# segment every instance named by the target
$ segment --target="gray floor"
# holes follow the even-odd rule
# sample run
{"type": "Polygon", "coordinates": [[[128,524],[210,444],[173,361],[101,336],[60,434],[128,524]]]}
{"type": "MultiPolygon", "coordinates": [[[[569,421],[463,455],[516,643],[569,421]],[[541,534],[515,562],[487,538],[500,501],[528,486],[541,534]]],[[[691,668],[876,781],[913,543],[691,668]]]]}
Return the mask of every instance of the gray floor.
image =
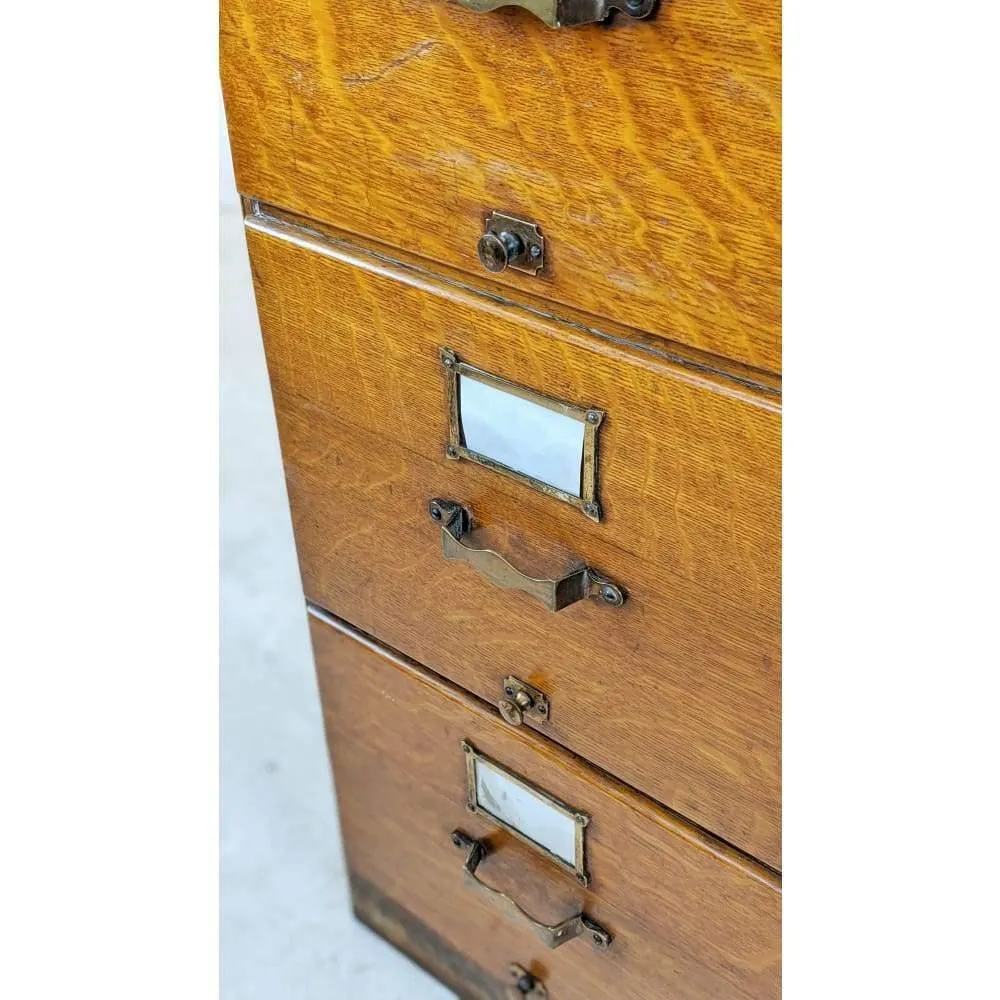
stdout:
{"type": "Polygon", "coordinates": [[[223,1000],[328,1000],[342,997],[393,1000],[446,1000],[453,995],[353,919],[328,766],[275,428],[239,213],[226,148],[222,143],[221,226],[222,433],[221,438],[222,495],[221,718],[222,727],[221,946],[223,1000]]]}

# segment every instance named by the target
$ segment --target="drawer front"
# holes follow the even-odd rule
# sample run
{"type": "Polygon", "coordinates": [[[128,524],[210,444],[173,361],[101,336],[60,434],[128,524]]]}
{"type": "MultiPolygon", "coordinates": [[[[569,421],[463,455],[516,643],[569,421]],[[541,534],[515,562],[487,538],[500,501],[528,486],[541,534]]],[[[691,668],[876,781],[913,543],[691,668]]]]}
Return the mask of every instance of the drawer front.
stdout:
{"type": "Polygon", "coordinates": [[[501,699],[504,679],[510,674],[545,693],[553,708],[547,720],[525,722],[776,868],[780,863],[777,413],[773,409],[580,333],[420,285],[359,258],[349,264],[260,233],[250,233],[250,247],[305,590],[309,598],[494,704],[501,699]],[[439,344],[444,340],[485,367],[564,399],[600,404],[608,413],[600,435],[600,488],[605,520],[594,524],[576,510],[478,464],[444,460],[448,426],[439,344]],[[623,586],[628,598],[620,609],[585,599],[554,613],[525,592],[503,589],[468,565],[443,558],[441,527],[428,516],[428,500],[451,497],[472,509],[497,551],[534,577],[578,558],[623,586]]]}
{"type": "Polygon", "coordinates": [[[500,1000],[512,961],[541,979],[553,1000],[592,1000],[596,995],[636,1000],[665,995],[679,1000],[777,997],[780,891],[776,878],[704,837],[627,788],[613,783],[540,738],[505,726],[489,709],[419,668],[363,642],[342,623],[312,619],[312,634],[345,846],[359,915],[439,975],[463,996],[500,1000]],[[466,809],[468,764],[462,742],[556,800],[589,816],[583,840],[591,880],[587,889],[536,849],[481,813],[471,814],[466,809]],[[457,830],[488,848],[474,875],[512,899],[534,920],[553,926],[581,913],[612,938],[609,949],[600,951],[586,935],[548,949],[524,918],[503,911],[495,898],[469,885],[462,871],[469,854],[451,840],[457,830]]]}
{"type": "MultiPolygon", "coordinates": [[[[599,434],[598,492],[603,518],[597,527],[563,503],[538,504],[559,526],[556,539],[573,549],[582,536],[648,562],[774,622],[780,614],[780,403],[773,396],[757,395],[733,383],[715,382],[660,358],[423,277],[357,253],[287,234],[250,231],[248,237],[258,306],[273,391],[307,400],[342,424],[398,442],[407,451],[439,466],[449,437],[447,379],[439,350],[449,346],[465,362],[550,398],[604,411],[599,434]]],[[[481,479],[470,463],[460,462],[462,474],[530,504],[539,494],[493,473],[481,479]]]]}
{"type": "Polygon", "coordinates": [[[307,0],[223,0],[221,41],[224,89],[239,189],[244,193],[439,262],[485,276],[475,252],[487,212],[503,212],[539,225],[545,238],[545,270],[536,277],[507,270],[496,281],[761,369],[780,371],[780,7],[776,0],[749,0],[736,6],[702,0],[662,3],[652,19],[552,30],[525,11],[508,8],[480,15],[443,0],[405,0],[391,5],[312,3],[307,0]]]}

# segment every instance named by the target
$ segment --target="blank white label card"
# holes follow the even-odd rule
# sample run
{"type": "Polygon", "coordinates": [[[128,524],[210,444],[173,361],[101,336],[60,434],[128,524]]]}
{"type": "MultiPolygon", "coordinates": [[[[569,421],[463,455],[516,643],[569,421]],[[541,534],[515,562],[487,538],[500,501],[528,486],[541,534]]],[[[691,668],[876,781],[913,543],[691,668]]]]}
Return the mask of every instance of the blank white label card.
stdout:
{"type": "Polygon", "coordinates": [[[581,475],[584,445],[585,422],[546,406],[464,375],[459,375],[459,405],[461,426],[466,448],[503,466],[577,497],[581,496],[581,475]]]}

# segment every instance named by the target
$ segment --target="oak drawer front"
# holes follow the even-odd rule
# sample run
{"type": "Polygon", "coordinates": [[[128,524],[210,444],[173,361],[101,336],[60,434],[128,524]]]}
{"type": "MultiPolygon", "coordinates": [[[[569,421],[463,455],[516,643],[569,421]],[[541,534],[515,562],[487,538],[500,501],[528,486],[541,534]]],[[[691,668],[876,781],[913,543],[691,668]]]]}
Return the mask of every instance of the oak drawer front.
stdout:
{"type": "Polygon", "coordinates": [[[711,536],[708,522],[673,541],[667,533],[679,501],[667,477],[720,484],[725,467],[699,468],[707,451],[681,434],[678,471],[669,456],[675,445],[654,435],[670,433],[659,401],[677,391],[683,413],[700,392],[720,407],[745,405],[657,372],[662,386],[630,404],[615,389],[629,370],[599,353],[542,334],[416,289],[253,233],[251,249],[304,587],[309,598],[494,704],[500,701],[505,677],[512,675],[544,692],[553,708],[546,722],[525,722],[773,867],[780,867],[779,626],[755,601],[710,589],[711,575],[687,571],[719,557],[696,549],[711,536]],[[446,420],[436,331],[444,331],[474,349],[505,344],[511,355],[491,355],[490,362],[523,355],[535,381],[580,353],[573,377],[585,385],[605,365],[601,384],[609,395],[607,438],[602,441],[607,520],[595,525],[577,511],[477,464],[444,460],[446,420]],[[574,555],[623,585],[628,598],[620,609],[586,599],[554,613],[525,593],[500,589],[469,566],[443,558],[441,527],[428,516],[428,501],[436,496],[458,499],[491,531],[495,546],[517,564],[561,565],[574,555]],[[649,437],[638,449],[667,460],[640,480],[670,492],[630,497],[635,482],[615,479],[623,446],[611,430],[629,427],[634,418],[650,421],[649,437]],[[652,551],[621,548],[658,524],[665,519],[652,551]],[[475,330],[488,321],[489,337],[475,330]]]}
{"type": "Polygon", "coordinates": [[[679,1000],[777,997],[780,889],[774,876],[709,841],[628,789],[610,781],[535,736],[507,727],[484,706],[416,667],[360,641],[343,625],[313,619],[311,628],[347,858],[361,916],[385,933],[394,924],[394,940],[465,995],[500,1000],[509,964],[516,961],[541,979],[553,1000],[590,1000],[597,995],[636,1000],[665,995],[679,1000]],[[536,850],[483,816],[466,811],[467,768],[463,740],[507,770],[591,818],[584,835],[591,880],[587,890],[536,850]],[[475,875],[516,901],[534,920],[553,925],[581,912],[612,936],[610,948],[601,952],[584,936],[549,950],[522,919],[514,919],[466,883],[462,869],[467,853],[451,841],[456,829],[489,848],[475,875]]]}
{"type": "Polygon", "coordinates": [[[496,281],[758,368],[780,371],[780,5],[774,0],[749,0],[734,7],[703,0],[663,3],[651,20],[551,30],[523,9],[475,14],[445,0],[405,0],[391,5],[314,3],[304,0],[223,0],[221,36],[223,79],[238,186],[243,193],[472,273],[485,275],[475,253],[487,212],[500,211],[539,225],[546,239],[545,271],[538,278],[507,270],[496,281]]]}
{"type": "MultiPolygon", "coordinates": [[[[300,236],[251,230],[248,239],[259,312],[273,391],[305,399],[344,425],[392,440],[432,463],[442,464],[449,435],[447,380],[440,349],[449,346],[463,361],[549,398],[601,409],[606,415],[599,429],[598,491],[603,520],[595,526],[566,504],[547,500],[534,505],[557,526],[554,539],[572,550],[581,537],[660,566],[702,590],[717,594],[772,622],[780,616],[780,401],[729,382],[717,381],[653,355],[387,264],[352,250],[333,248],[320,241],[304,246],[300,236]]],[[[539,493],[491,472],[485,482],[531,508],[539,493]]],[[[459,462],[470,482],[479,481],[469,463],[459,462]]]]}

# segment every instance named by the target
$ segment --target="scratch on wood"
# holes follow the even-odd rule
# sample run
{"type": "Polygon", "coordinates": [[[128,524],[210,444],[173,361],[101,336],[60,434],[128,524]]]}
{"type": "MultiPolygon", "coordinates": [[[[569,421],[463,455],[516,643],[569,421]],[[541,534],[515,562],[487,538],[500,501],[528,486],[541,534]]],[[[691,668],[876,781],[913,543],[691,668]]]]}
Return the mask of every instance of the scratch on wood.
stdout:
{"type": "Polygon", "coordinates": [[[296,58],[288,55],[277,48],[271,47],[265,51],[275,56],[294,70],[301,75],[309,74],[313,72],[313,66],[305,60],[296,58]]]}
{"type": "Polygon", "coordinates": [[[414,59],[422,58],[438,46],[438,42],[431,40],[425,40],[384,65],[372,73],[347,76],[342,78],[344,85],[350,87],[367,85],[381,80],[414,59]]]}

